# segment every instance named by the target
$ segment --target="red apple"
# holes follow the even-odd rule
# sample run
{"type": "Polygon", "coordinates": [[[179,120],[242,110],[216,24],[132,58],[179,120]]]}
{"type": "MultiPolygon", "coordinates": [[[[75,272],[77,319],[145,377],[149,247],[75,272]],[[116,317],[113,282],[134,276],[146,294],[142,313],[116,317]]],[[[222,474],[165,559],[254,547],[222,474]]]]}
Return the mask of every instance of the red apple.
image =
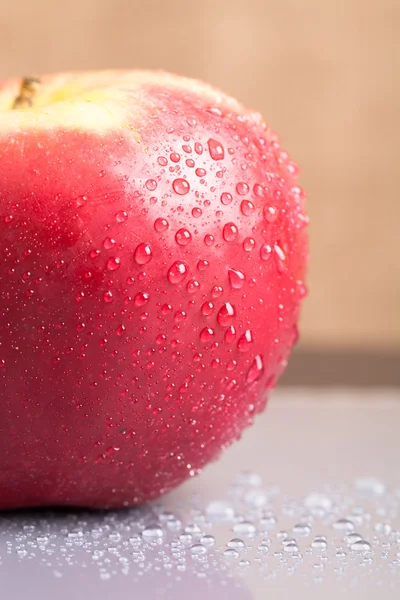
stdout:
{"type": "Polygon", "coordinates": [[[46,505],[128,506],[157,497],[198,472],[232,442],[264,407],[269,393],[284,368],[296,337],[307,254],[303,192],[297,183],[297,169],[258,113],[246,111],[237,101],[203,83],[163,73],[108,71],[48,76],[35,80],[0,82],[0,508],[46,505]]]}

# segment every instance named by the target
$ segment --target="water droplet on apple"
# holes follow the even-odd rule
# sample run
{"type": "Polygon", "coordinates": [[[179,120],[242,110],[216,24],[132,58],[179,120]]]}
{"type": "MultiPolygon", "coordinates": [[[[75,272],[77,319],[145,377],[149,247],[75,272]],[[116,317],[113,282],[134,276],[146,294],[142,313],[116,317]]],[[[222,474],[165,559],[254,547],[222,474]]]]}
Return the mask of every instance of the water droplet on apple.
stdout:
{"type": "Polygon", "coordinates": [[[222,204],[226,206],[227,205],[231,204],[233,198],[231,194],[227,192],[223,192],[220,197],[220,200],[222,204]]]}
{"type": "Polygon", "coordinates": [[[263,215],[265,220],[269,223],[273,223],[277,218],[278,214],[278,210],[274,206],[270,206],[266,205],[263,209],[263,215]]]}
{"type": "Polygon", "coordinates": [[[196,280],[189,280],[186,286],[187,291],[189,294],[193,294],[194,293],[200,289],[200,285],[198,281],[196,280]]]}
{"type": "Polygon", "coordinates": [[[220,309],[217,316],[217,320],[219,325],[224,327],[230,325],[236,316],[236,312],[234,308],[231,303],[227,302],[220,309]]]}
{"type": "Polygon", "coordinates": [[[158,157],[157,161],[160,166],[166,166],[168,164],[168,160],[164,157],[160,156],[161,157],[158,157]]]}
{"type": "Polygon", "coordinates": [[[225,241],[230,242],[235,241],[238,235],[238,230],[237,226],[233,223],[229,222],[231,223],[226,223],[223,228],[223,237],[225,241]]]}
{"type": "Polygon", "coordinates": [[[113,295],[111,291],[109,290],[105,292],[104,291],[103,298],[104,302],[109,303],[111,303],[113,299],[113,295]]]}
{"type": "Polygon", "coordinates": [[[202,210],[198,207],[194,207],[191,212],[193,217],[197,218],[201,217],[202,213],[202,210]]]}
{"type": "Polygon", "coordinates": [[[149,244],[143,242],[138,245],[134,252],[134,258],[135,262],[139,265],[143,265],[149,263],[153,257],[151,248],[149,244]]]}
{"type": "Polygon", "coordinates": [[[175,239],[178,245],[182,246],[186,246],[187,245],[191,242],[192,238],[192,236],[190,232],[185,228],[180,228],[177,232],[175,236],[175,239]]]}
{"type": "Polygon", "coordinates": [[[272,247],[269,244],[265,243],[261,246],[260,251],[260,256],[262,260],[266,261],[270,259],[272,251],[272,247]]]}
{"type": "Polygon", "coordinates": [[[244,196],[249,192],[249,187],[247,183],[243,182],[239,182],[236,186],[236,190],[239,195],[244,196]]]}
{"type": "Polygon", "coordinates": [[[254,359],[247,373],[246,379],[247,383],[252,383],[258,380],[262,376],[264,372],[264,368],[263,359],[261,355],[257,355],[254,359]]]}
{"type": "Polygon", "coordinates": [[[208,145],[210,155],[213,160],[222,160],[224,157],[224,149],[221,143],[214,139],[210,138],[207,143],[208,145]]]}
{"type": "Polygon", "coordinates": [[[215,240],[213,235],[209,234],[206,234],[204,238],[204,242],[206,246],[210,246],[209,247],[213,245],[215,240]]]}
{"type": "Polygon", "coordinates": [[[203,152],[203,147],[201,143],[197,142],[194,145],[195,152],[199,155],[201,155],[203,152]]]}
{"type": "Polygon", "coordinates": [[[214,336],[214,330],[211,328],[205,328],[201,331],[200,336],[201,341],[206,342],[211,340],[214,336]]]}
{"type": "Polygon", "coordinates": [[[170,154],[170,160],[175,163],[178,163],[180,160],[180,155],[178,153],[174,152],[170,154]]]}
{"type": "Polygon", "coordinates": [[[179,284],[184,280],[187,275],[188,271],[188,267],[184,262],[180,261],[175,261],[169,269],[167,277],[169,282],[172,284],[179,284]]]}
{"type": "Polygon", "coordinates": [[[202,306],[201,311],[203,316],[207,316],[211,315],[214,311],[214,304],[211,302],[205,302],[202,306]]]}
{"type": "Polygon", "coordinates": [[[150,298],[148,293],[143,292],[139,292],[135,295],[134,302],[135,306],[137,307],[141,307],[147,304],[150,298]]]}
{"type": "Polygon", "coordinates": [[[227,330],[225,333],[224,340],[225,338],[225,342],[230,343],[231,343],[235,340],[236,336],[236,332],[235,327],[231,325],[227,330]]]}
{"type": "Polygon", "coordinates": [[[213,286],[211,293],[212,297],[215,299],[221,296],[223,292],[223,288],[220,286],[213,286]]]}
{"type": "Polygon", "coordinates": [[[115,271],[119,269],[121,265],[121,261],[120,258],[116,257],[109,257],[106,263],[106,266],[107,270],[111,271],[115,271]]]}
{"type": "Polygon", "coordinates": [[[237,345],[239,351],[242,352],[247,352],[250,348],[253,341],[252,334],[251,330],[246,330],[244,334],[239,338],[237,345]]]}
{"type": "Polygon", "coordinates": [[[145,184],[146,188],[150,191],[154,191],[157,187],[157,183],[156,180],[152,179],[148,179],[145,184]]]}
{"type": "Polygon", "coordinates": [[[228,275],[231,287],[234,289],[241,289],[243,286],[245,282],[245,275],[240,271],[232,269],[228,269],[228,275]]]}
{"type": "Polygon", "coordinates": [[[126,211],[122,211],[122,210],[117,212],[115,217],[117,222],[119,223],[123,223],[127,221],[128,217],[128,213],[126,211]]]}
{"type": "Polygon", "coordinates": [[[106,237],[103,241],[103,247],[104,249],[109,250],[115,247],[116,243],[117,242],[113,239],[109,237],[106,237]]]}
{"type": "Polygon", "coordinates": [[[255,208],[254,204],[250,201],[246,200],[243,200],[241,203],[240,208],[243,215],[248,216],[249,216],[254,212],[255,208]]]}
{"type": "Polygon", "coordinates": [[[159,233],[166,231],[169,227],[169,224],[167,220],[163,218],[157,218],[154,223],[154,229],[159,233]]]}
{"type": "Polygon", "coordinates": [[[87,200],[87,196],[83,195],[76,197],[76,207],[79,208],[80,208],[86,204],[87,200]]]}
{"type": "Polygon", "coordinates": [[[251,252],[255,247],[255,241],[254,239],[250,237],[246,237],[243,241],[243,249],[247,252],[251,252]]]}
{"type": "Polygon", "coordinates": [[[197,268],[199,271],[203,271],[207,269],[209,266],[209,262],[206,260],[199,260],[197,264],[197,268]]]}
{"type": "Polygon", "coordinates": [[[264,192],[262,186],[259,184],[254,184],[253,189],[253,193],[258,197],[262,197],[264,196],[264,192]]]}
{"type": "Polygon", "coordinates": [[[205,169],[201,168],[197,168],[195,171],[195,174],[199,177],[204,177],[206,174],[207,173],[205,169]]]}

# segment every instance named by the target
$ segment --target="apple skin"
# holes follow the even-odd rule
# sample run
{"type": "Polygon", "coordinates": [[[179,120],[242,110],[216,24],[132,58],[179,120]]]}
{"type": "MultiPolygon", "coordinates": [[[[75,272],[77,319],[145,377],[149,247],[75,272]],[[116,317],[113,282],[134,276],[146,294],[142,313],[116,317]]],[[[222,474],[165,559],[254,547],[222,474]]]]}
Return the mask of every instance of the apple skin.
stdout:
{"type": "Polygon", "coordinates": [[[0,509],[34,506],[67,505],[104,508],[130,506],[158,497],[194,475],[233,441],[264,407],[296,341],[299,309],[305,291],[304,278],[308,252],[303,190],[297,185],[297,168],[258,114],[246,111],[238,102],[201,83],[160,72],[106,72],[44,76],[36,105],[25,110],[7,110],[19,84],[17,80],[0,83],[0,319],[0,509]]]}

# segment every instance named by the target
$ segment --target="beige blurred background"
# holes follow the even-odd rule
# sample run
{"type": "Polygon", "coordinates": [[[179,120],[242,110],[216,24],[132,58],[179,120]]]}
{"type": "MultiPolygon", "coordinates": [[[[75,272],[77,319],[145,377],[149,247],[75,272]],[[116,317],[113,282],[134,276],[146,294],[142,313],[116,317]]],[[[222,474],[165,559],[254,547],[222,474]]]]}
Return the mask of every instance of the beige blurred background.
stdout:
{"type": "Polygon", "coordinates": [[[309,279],[310,294],[303,312],[301,347],[314,352],[323,349],[335,352],[365,350],[389,352],[400,348],[400,99],[400,0],[165,0],[70,0],[61,4],[50,0],[22,0],[10,3],[0,0],[0,77],[82,68],[131,67],[162,68],[206,80],[222,88],[262,113],[271,126],[279,132],[284,146],[301,165],[301,183],[307,189],[312,255],[309,279]]]}

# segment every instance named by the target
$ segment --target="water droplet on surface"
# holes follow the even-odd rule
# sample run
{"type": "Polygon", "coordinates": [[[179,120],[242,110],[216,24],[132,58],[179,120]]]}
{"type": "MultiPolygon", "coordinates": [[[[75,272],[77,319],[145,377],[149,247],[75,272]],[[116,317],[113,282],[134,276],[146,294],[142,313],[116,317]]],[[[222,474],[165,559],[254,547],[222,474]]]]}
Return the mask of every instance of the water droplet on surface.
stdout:
{"type": "Polygon", "coordinates": [[[107,260],[106,265],[106,267],[108,271],[115,271],[119,269],[121,265],[121,260],[117,257],[111,257],[107,260]]]}
{"type": "Polygon", "coordinates": [[[239,538],[232,538],[227,544],[228,547],[230,548],[234,548],[240,550],[246,549],[245,548],[245,544],[243,540],[239,538]]]}
{"type": "Polygon", "coordinates": [[[199,177],[204,177],[206,174],[207,173],[205,169],[201,168],[197,168],[195,171],[195,174],[199,177]]]}
{"type": "Polygon", "coordinates": [[[242,196],[246,195],[249,191],[249,187],[247,183],[243,182],[239,182],[236,186],[236,190],[238,194],[242,196]]]}
{"type": "Polygon", "coordinates": [[[253,341],[252,334],[251,330],[246,330],[244,334],[239,338],[237,345],[239,351],[242,352],[247,352],[250,348],[253,341]]]}
{"type": "Polygon", "coordinates": [[[208,552],[206,547],[200,543],[199,544],[195,544],[190,547],[189,551],[191,555],[198,556],[204,556],[208,552]]]}
{"type": "Polygon", "coordinates": [[[243,286],[245,282],[245,275],[240,271],[232,269],[228,269],[228,276],[230,283],[232,289],[241,289],[243,286]]]}
{"type": "Polygon", "coordinates": [[[253,383],[259,379],[264,373],[264,368],[263,359],[261,355],[257,355],[254,359],[247,373],[246,380],[249,384],[253,383]]]}
{"type": "Polygon", "coordinates": [[[174,152],[170,154],[170,160],[175,163],[178,163],[180,160],[180,155],[178,153],[174,152]]]}
{"type": "Polygon", "coordinates": [[[260,527],[263,529],[267,530],[275,528],[277,521],[276,517],[272,515],[268,515],[263,517],[260,519],[260,527]]]}
{"type": "Polygon", "coordinates": [[[157,161],[160,166],[166,166],[168,164],[168,160],[164,157],[158,157],[157,161]]]}
{"type": "Polygon", "coordinates": [[[327,541],[325,536],[316,536],[312,542],[311,547],[316,550],[320,550],[323,551],[327,549],[328,545],[327,541]]]}
{"type": "Polygon", "coordinates": [[[202,536],[200,539],[200,543],[209,547],[215,545],[215,537],[212,535],[207,534],[207,535],[202,536]]]}
{"type": "Polygon", "coordinates": [[[162,527],[158,524],[152,524],[143,529],[142,533],[142,537],[145,539],[153,539],[162,538],[164,535],[164,531],[162,527]]]}
{"type": "Polygon", "coordinates": [[[233,527],[233,532],[245,536],[251,537],[255,535],[257,531],[256,526],[250,521],[241,521],[243,522],[236,523],[233,527]]]}
{"type": "Polygon", "coordinates": [[[304,523],[300,523],[295,525],[292,529],[293,535],[302,537],[306,537],[310,535],[311,531],[311,527],[308,524],[304,523]]]}
{"type": "Polygon", "coordinates": [[[322,509],[326,512],[328,512],[333,508],[333,503],[330,497],[325,494],[317,493],[311,493],[306,497],[304,501],[304,506],[312,512],[316,509],[322,509]]]}
{"type": "Polygon", "coordinates": [[[223,228],[223,236],[224,240],[228,242],[232,242],[236,240],[238,235],[238,229],[236,225],[234,223],[230,222],[231,223],[226,223],[223,228]]]}
{"type": "Polygon", "coordinates": [[[284,549],[283,547],[284,552],[291,553],[291,554],[298,553],[299,551],[299,549],[296,543],[292,541],[284,545],[284,549]]]}
{"type": "Polygon", "coordinates": [[[206,234],[204,238],[204,241],[205,245],[209,247],[213,245],[215,240],[214,241],[214,236],[210,234],[206,234]]]}
{"type": "Polygon", "coordinates": [[[343,518],[339,519],[332,524],[333,528],[340,531],[344,531],[348,533],[353,532],[354,532],[355,528],[354,524],[351,520],[343,518]]]}
{"type": "Polygon", "coordinates": [[[134,261],[139,265],[143,265],[149,263],[153,257],[152,250],[149,244],[144,242],[139,244],[136,248],[134,252],[134,261]]]}
{"type": "Polygon", "coordinates": [[[206,508],[206,513],[209,519],[213,521],[220,522],[228,521],[233,520],[235,515],[233,507],[228,503],[224,501],[213,501],[208,504],[206,508]]]}
{"type": "Polygon", "coordinates": [[[361,535],[357,533],[350,533],[349,535],[345,536],[345,541],[348,545],[352,545],[354,543],[363,539],[361,535]]]}
{"type": "Polygon", "coordinates": [[[181,228],[176,232],[175,239],[178,245],[183,246],[185,246],[189,244],[192,240],[192,236],[190,232],[185,228],[181,228]]]}
{"type": "Polygon", "coordinates": [[[197,142],[194,145],[195,152],[199,155],[201,155],[203,152],[203,147],[201,143],[197,142]]]}
{"type": "Polygon", "coordinates": [[[268,500],[266,493],[262,490],[258,489],[252,489],[246,493],[244,497],[244,503],[249,507],[253,509],[257,509],[262,507],[266,505],[268,500]]]}
{"type": "Polygon", "coordinates": [[[175,261],[171,266],[169,270],[167,275],[168,281],[172,284],[178,284],[182,282],[185,278],[188,272],[188,267],[184,262],[180,261],[175,261]]]}
{"type": "Polygon", "coordinates": [[[160,233],[165,231],[169,228],[169,224],[167,220],[163,218],[157,218],[154,223],[154,229],[158,232],[160,233]]]}
{"type": "Polygon", "coordinates": [[[174,191],[179,195],[186,195],[190,190],[190,186],[188,182],[184,179],[180,178],[176,178],[173,182],[172,186],[174,191]]]}
{"type": "Polygon", "coordinates": [[[113,295],[111,291],[109,290],[105,292],[104,291],[103,298],[104,302],[109,303],[111,303],[113,299],[113,295]]]}
{"type": "Polygon", "coordinates": [[[232,548],[227,548],[222,554],[222,555],[224,558],[233,560],[239,558],[240,554],[239,553],[236,549],[232,548]]]}
{"type": "Polygon", "coordinates": [[[386,491],[386,487],[383,482],[373,477],[363,477],[355,480],[354,485],[355,490],[361,495],[368,497],[380,496],[384,495],[386,491]]]}
{"type": "Polygon", "coordinates": [[[350,545],[350,549],[355,552],[360,553],[368,553],[372,551],[372,549],[371,544],[367,541],[363,540],[359,540],[350,545]]]}
{"type": "Polygon", "coordinates": [[[236,316],[236,312],[234,306],[231,305],[231,303],[227,302],[221,308],[218,313],[217,320],[218,324],[224,327],[230,325],[236,316]]]}

